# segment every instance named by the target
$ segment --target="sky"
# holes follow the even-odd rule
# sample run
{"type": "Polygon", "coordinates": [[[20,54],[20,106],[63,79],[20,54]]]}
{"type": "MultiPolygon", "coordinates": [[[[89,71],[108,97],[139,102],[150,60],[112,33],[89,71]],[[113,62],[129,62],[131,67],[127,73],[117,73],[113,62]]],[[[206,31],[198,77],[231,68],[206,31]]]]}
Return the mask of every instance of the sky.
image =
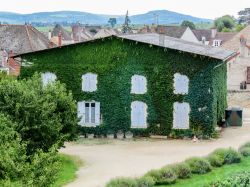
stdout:
{"type": "Polygon", "coordinates": [[[208,18],[213,19],[221,16],[227,14],[236,16],[239,11],[245,8],[250,8],[250,0],[0,0],[0,11],[14,12],[19,13],[27,13],[57,11],[65,10],[80,11],[102,14],[118,15],[125,14],[128,9],[130,15],[145,13],[152,10],[168,10],[203,18],[208,18]]]}

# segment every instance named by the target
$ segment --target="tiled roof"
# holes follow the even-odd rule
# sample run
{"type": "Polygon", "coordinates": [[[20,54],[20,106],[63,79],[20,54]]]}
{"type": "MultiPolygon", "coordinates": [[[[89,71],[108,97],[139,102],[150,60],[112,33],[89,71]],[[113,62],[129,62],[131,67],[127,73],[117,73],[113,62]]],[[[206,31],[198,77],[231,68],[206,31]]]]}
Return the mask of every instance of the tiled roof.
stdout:
{"type": "MultiPolygon", "coordinates": [[[[236,55],[236,53],[231,51],[220,48],[213,47],[191,42],[186,41],[181,39],[174,38],[154,33],[150,33],[152,34],[137,34],[127,35],[111,36],[105,37],[103,38],[107,38],[114,37],[129,40],[139,42],[153,45],[162,47],[190,53],[210,57],[216,59],[223,60],[225,61],[232,57],[236,55]]],[[[99,39],[94,39],[87,41],[84,42],[67,45],[62,46],[61,48],[67,47],[84,44],[90,42],[94,42],[95,40],[104,39],[102,38],[97,38],[99,39]]],[[[19,56],[21,55],[15,55],[17,56],[15,57],[19,56]]],[[[50,50],[54,50],[52,49],[47,49],[50,50]]]]}
{"type": "Polygon", "coordinates": [[[237,34],[231,39],[222,45],[223,48],[234,51],[239,51],[240,47],[240,37],[243,36],[247,41],[247,45],[250,45],[250,25],[248,25],[248,26],[237,34]]]}
{"type": "Polygon", "coordinates": [[[157,33],[166,35],[167,36],[175,38],[181,38],[186,30],[187,28],[188,27],[174,26],[158,26],[156,30],[157,30],[157,33]]]}
{"type": "Polygon", "coordinates": [[[59,36],[60,31],[61,33],[63,41],[64,40],[72,40],[70,33],[67,32],[61,25],[57,24],[56,25],[53,30],[52,33],[52,37],[55,36],[55,37],[59,36]]]}
{"type": "Polygon", "coordinates": [[[199,41],[202,41],[202,37],[205,37],[207,42],[208,41],[211,39],[212,33],[211,35],[211,30],[200,29],[198,30],[197,28],[196,30],[192,30],[194,34],[199,41]]]}
{"type": "Polygon", "coordinates": [[[0,49],[4,49],[7,51],[13,51],[13,53],[18,54],[26,53],[45,49],[49,48],[50,42],[46,36],[41,33],[33,27],[29,25],[0,25],[0,49]]]}
{"type": "Polygon", "coordinates": [[[216,36],[214,37],[216,38],[211,38],[209,42],[209,45],[212,45],[213,44],[213,40],[221,40],[222,44],[222,45],[226,42],[233,38],[237,33],[233,32],[217,32],[216,36]]]}
{"type": "Polygon", "coordinates": [[[160,35],[158,34],[136,34],[132,35],[124,35],[119,37],[125,38],[131,40],[138,41],[155,45],[168,48],[177,50],[191,53],[210,57],[217,59],[224,60],[226,60],[231,57],[235,55],[235,53],[231,51],[220,48],[218,48],[201,44],[191,42],[180,39],[170,37],[166,36],[164,37],[163,41],[160,42],[160,35]]]}

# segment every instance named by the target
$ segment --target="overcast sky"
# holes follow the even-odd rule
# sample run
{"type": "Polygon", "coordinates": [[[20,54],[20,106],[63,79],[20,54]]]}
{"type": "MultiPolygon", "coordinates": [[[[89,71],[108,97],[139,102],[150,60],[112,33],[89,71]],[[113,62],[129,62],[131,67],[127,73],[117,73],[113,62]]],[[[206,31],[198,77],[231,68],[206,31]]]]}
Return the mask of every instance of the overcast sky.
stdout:
{"type": "Polygon", "coordinates": [[[247,7],[250,7],[250,0],[0,0],[1,4],[0,5],[0,11],[7,11],[21,13],[28,13],[50,11],[70,10],[104,14],[125,14],[126,10],[129,10],[130,15],[144,13],[151,10],[155,10],[164,9],[195,16],[200,17],[213,19],[220,16],[227,14],[237,16],[237,12],[247,7]]]}

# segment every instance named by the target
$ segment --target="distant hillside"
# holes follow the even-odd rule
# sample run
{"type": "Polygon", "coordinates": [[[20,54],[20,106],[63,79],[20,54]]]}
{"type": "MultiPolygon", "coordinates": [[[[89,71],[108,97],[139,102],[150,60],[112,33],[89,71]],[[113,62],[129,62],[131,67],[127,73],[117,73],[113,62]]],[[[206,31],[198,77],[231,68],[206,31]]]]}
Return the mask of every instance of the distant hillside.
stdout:
{"type": "MultiPolygon", "coordinates": [[[[65,22],[72,23],[79,22],[83,24],[107,24],[109,17],[116,17],[118,21],[118,24],[122,24],[124,21],[124,16],[120,15],[106,15],[94,14],[85,12],[69,11],[58,11],[56,12],[44,12],[29,14],[20,14],[8,12],[0,12],[0,22],[7,22],[10,24],[23,24],[26,22],[32,23],[31,22],[51,23],[58,22],[65,22]]],[[[188,20],[195,23],[206,22],[211,22],[212,20],[201,18],[191,16],[165,10],[159,10],[155,11],[151,11],[147,13],[138,15],[131,16],[131,24],[151,24],[155,22],[154,15],[158,15],[159,20],[159,24],[176,24],[180,23],[184,20],[188,20]]]]}

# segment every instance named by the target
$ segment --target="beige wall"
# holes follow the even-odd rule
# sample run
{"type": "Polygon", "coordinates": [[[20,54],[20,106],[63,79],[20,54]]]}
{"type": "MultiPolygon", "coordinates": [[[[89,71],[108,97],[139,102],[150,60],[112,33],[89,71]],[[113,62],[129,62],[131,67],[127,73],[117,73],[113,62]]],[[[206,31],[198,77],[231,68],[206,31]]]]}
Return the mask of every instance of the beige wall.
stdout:
{"type": "Polygon", "coordinates": [[[199,43],[200,43],[193,33],[189,27],[188,27],[181,38],[181,39],[192,42],[199,43]]]}

